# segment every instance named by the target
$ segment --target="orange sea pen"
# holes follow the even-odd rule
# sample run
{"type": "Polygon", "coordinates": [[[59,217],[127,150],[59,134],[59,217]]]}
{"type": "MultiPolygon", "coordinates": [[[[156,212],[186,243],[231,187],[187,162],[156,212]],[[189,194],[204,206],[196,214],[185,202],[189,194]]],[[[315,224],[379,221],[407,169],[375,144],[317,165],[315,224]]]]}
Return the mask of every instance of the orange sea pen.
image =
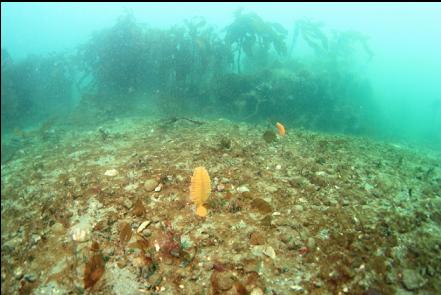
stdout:
{"type": "Polygon", "coordinates": [[[211,191],[211,181],[207,170],[203,167],[198,167],[194,169],[193,175],[191,178],[190,195],[190,199],[195,203],[196,207],[196,213],[198,216],[205,217],[207,214],[207,210],[203,205],[208,198],[211,191]]]}
{"type": "Polygon", "coordinates": [[[281,123],[277,122],[276,125],[276,127],[278,130],[279,135],[283,137],[283,135],[284,137],[286,133],[285,128],[281,123]]]}

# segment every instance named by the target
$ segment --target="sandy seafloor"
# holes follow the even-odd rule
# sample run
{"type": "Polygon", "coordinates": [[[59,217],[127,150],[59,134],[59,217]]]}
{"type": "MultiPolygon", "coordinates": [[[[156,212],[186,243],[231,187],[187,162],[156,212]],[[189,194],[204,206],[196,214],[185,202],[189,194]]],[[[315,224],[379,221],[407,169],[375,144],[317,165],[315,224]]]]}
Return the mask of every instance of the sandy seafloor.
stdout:
{"type": "Polygon", "coordinates": [[[287,129],[287,135],[267,144],[262,136],[268,126],[232,122],[225,120],[206,121],[202,126],[185,120],[170,122],[158,120],[122,119],[88,130],[76,131],[55,127],[39,133],[21,134],[20,144],[2,143],[1,190],[1,294],[377,294],[441,294],[441,153],[418,151],[399,145],[339,135],[328,135],[297,129],[287,129]],[[190,176],[196,166],[206,166],[212,181],[212,191],[207,206],[209,212],[206,218],[197,217],[189,198],[190,176]]]}

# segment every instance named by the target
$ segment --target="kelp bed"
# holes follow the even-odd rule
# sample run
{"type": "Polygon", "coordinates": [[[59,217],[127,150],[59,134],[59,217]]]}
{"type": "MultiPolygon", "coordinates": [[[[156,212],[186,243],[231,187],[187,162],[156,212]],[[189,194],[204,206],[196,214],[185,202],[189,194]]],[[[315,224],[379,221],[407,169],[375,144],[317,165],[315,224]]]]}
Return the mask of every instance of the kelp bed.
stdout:
{"type": "Polygon", "coordinates": [[[273,126],[257,126],[220,120],[195,123],[189,120],[154,121],[126,119],[113,122],[96,129],[85,131],[55,128],[50,132],[57,135],[45,139],[29,138],[2,166],[1,188],[2,294],[370,294],[439,294],[441,287],[441,154],[417,152],[401,146],[336,135],[327,135],[287,128],[287,135],[283,138],[264,131],[276,131],[273,126]],[[197,217],[188,196],[191,173],[198,166],[206,166],[212,181],[212,192],[207,205],[209,215],[205,218],[197,217]]]}

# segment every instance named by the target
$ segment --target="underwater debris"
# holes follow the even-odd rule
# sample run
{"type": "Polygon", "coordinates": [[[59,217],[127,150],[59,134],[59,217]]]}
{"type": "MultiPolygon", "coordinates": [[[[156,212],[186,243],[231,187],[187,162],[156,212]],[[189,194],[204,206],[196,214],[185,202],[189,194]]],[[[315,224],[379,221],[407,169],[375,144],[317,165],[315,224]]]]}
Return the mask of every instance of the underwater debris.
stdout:
{"type": "Polygon", "coordinates": [[[196,207],[196,213],[198,216],[205,217],[207,214],[207,209],[203,205],[208,198],[211,191],[211,181],[207,170],[203,167],[196,167],[194,171],[192,178],[191,177],[190,196],[191,200],[195,203],[196,207]]]}
{"type": "Polygon", "coordinates": [[[264,139],[266,143],[271,143],[275,141],[276,141],[277,137],[275,133],[276,132],[270,131],[272,130],[269,130],[265,131],[263,135],[263,139],[264,139]]]}

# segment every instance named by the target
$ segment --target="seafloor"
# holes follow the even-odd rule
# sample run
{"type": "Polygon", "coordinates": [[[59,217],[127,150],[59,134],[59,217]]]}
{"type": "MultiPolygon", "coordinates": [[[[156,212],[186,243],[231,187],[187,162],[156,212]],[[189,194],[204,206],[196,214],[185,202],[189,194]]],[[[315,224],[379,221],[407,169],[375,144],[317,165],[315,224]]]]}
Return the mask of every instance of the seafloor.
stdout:
{"type": "Polygon", "coordinates": [[[302,294],[441,294],[441,154],[417,151],[402,146],[339,135],[326,135],[303,130],[288,129],[286,137],[262,137],[268,126],[232,122],[225,120],[206,121],[200,124],[186,120],[156,120],[124,119],[91,130],[75,131],[56,127],[37,133],[21,133],[16,150],[5,142],[2,146],[1,185],[1,283],[1,294],[302,294]],[[206,166],[212,180],[212,192],[207,205],[210,214],[205,218],[197,217],[189,198],[190,177],[196,166],[206,166]]]}

